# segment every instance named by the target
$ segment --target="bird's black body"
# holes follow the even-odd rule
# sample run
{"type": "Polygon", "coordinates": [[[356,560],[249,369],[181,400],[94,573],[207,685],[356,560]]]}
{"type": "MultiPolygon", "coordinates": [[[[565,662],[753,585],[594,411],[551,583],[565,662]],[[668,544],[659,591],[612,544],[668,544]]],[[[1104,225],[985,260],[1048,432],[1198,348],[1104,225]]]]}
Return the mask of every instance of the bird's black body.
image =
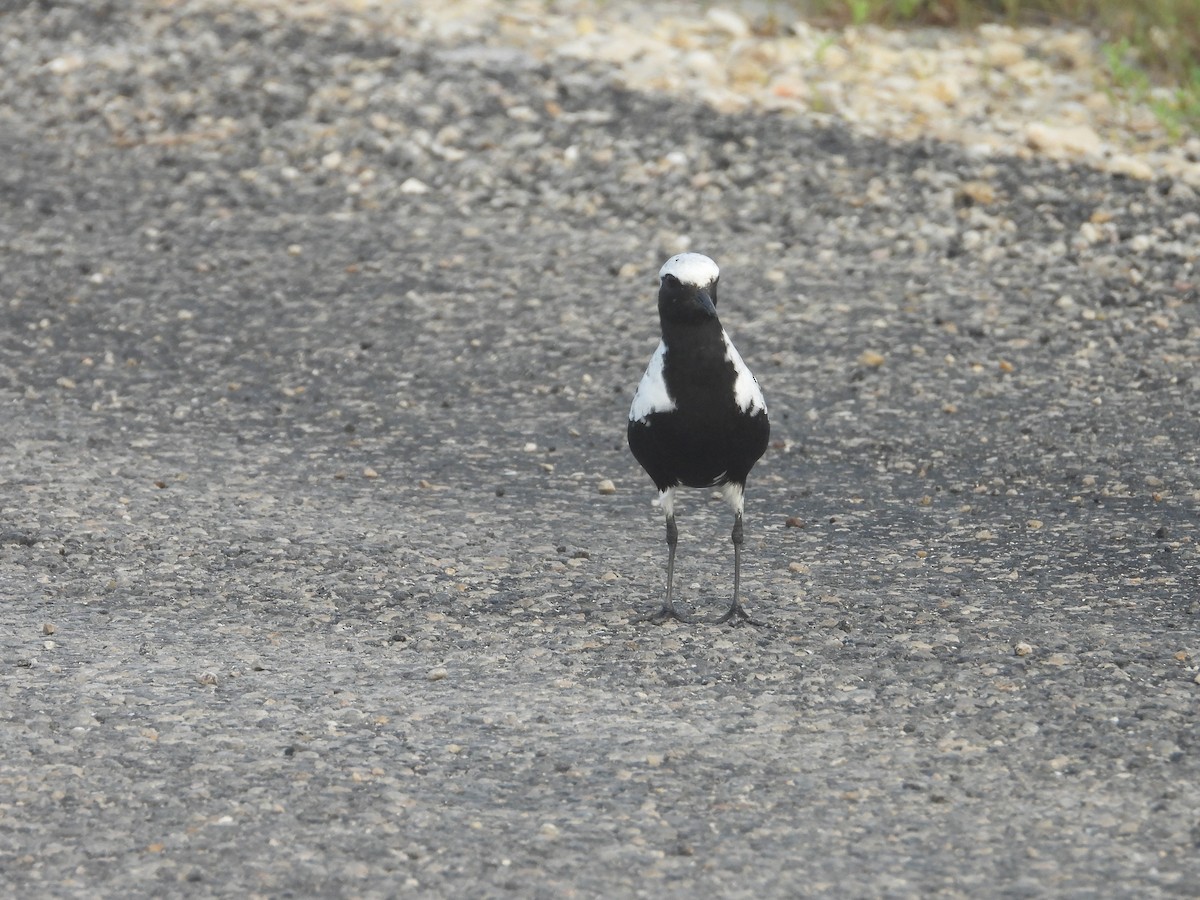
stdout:
{"type": "Polygon", "coordinates": [[[676,406],[675,410],[650,413],[645,419],[628,423],[627,435],[631,451],[661,492],[676,486],[701,488],[732,483],[744,485],[751,469],[768,447],[770,427],[765,408],[746,412],[736,405],[733,387],[738,373],[727,355],[721,325],[715,317],[704,322],[680,324],[663,323],[664,357],[663,374],[666,387],[676,406]]]}
{"type": "Polygon", "coordinates": [[[739,601],[743,498],[747,476],[768,445],[770,429],[765,403],[754,378],[722,328],[716,312],[718,268],[711,258],[688,252],[669,259],[660,272],[659,311],[663,338],[638,388],[630,410],[627,432],[630,449],[661,492],[669,548],[666,601],[654,622],[674,618],[686,621],[672,605],[672,587],[677,535],[673,500],[676,487],[703,488],[721,486],[735,515],[732,537],[735,551],[734,596],[729,610],[719,621],[749,621],[739,601]]]}

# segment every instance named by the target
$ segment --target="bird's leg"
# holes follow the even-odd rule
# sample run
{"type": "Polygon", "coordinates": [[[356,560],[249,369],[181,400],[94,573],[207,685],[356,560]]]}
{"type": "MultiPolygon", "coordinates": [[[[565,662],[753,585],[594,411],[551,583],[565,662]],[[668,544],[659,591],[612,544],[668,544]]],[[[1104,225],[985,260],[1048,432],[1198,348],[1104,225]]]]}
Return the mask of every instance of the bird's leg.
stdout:
{"type": "Polygon", "coordinates": [[[743,532],[742,513],[736,513],[731,537],[734,548],[734,560],[735,564],[733,600],[727,612],[716,620],[714,624],[721,624],[731,621],[736,625],[743,622],[755,625],[764,624],[751,618],[740,603],[740,565],[741,549],[743,542],[743,532]]]}
{"type": "Polygon", "coordinates": [[[667,579],[667,586],[665,599],[663,607],[656,613],[644,620],[660,624],[671,618],[687,623],[690,621],[676,610],[673,604],[673,590],[674,568],[678,538],[678,532],[673,513],[669,513],[666,518],[666,531],[668,550],[667,579]]]}

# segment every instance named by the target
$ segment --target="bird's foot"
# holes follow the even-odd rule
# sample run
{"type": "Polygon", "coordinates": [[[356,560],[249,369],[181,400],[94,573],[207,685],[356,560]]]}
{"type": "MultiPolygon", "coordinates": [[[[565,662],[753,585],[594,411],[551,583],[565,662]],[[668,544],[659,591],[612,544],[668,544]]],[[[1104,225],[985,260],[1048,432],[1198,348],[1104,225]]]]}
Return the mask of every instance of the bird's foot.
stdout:
{"type": "Polygon", "coordinates": [[[671,619],[687,624],[694,624],[694,620],[688,618],[681,614],[672,606],[664,606],[652,614],[636,619],[635,622],[649,622],[653,624],[660,625],[671,619]]]}
{"type": "Polygon", "coordinates": [[[734,626],[738,626],[742,624],[747,624],[759,627],[765,627],[766,623],[753,619],[737,601],[721,616],[712,622],[717,625],[729,622],[734,626]]]}

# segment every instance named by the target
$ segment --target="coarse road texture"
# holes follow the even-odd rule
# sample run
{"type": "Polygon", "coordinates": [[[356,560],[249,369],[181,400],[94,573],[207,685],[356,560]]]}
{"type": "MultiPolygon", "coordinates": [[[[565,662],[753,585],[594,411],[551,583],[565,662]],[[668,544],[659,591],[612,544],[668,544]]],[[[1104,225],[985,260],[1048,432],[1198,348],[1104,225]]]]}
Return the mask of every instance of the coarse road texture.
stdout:
{"type": "MultiPolygon", "coordinates": [[[[264,896],[1187,897],[1200,885],[1200,558],[1198,218],[1190,191],[1045,162],[971,158],[949,145],[883,143],[795,118],[718,115],[697,104],[622,92],[605,69],[542,63],[492,45],[429,46],[369,18],[118,1],[32,5],[0,14],[0,404],[0,894],[30,897],[264,896]],[[651,485],[623,444],[628,399],[657,340],[654,272],[687,242],[722,264],[722,321],[761,381],[773,418],[773,444],[749,480],[745,603],[765,628],[637,624],[660,601],[666,548],[651,485]]],[[[702,491],[681,494],[680,598],[706,617],[727,604],[732,575],[728,511],[702,491]]]]}

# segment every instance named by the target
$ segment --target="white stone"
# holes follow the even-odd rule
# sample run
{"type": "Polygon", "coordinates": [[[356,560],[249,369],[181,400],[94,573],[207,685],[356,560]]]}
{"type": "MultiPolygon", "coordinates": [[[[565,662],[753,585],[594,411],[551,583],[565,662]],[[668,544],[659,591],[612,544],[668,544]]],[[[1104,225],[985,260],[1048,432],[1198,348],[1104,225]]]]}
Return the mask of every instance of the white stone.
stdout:
{"type": "Polygon", "coordinates": [[[403,182],[399,187],[400,193],[413,195],[429,193],[430,187],[415,177],[410,177],[403,182]]]}
{"type": "Polygon", "coordinates": [[[1108,171],[1130,177],[1139,180],[1152,180],[1155,176],[1154,169],[1144,160],[1124,154],[1117,154],[1106,163],[1105,167],[1108,171]]]}
{"type": "Polygon", "coordinates": [[[705,17],[707,22],[711,27],[724,32],[734,39],[745,38],[749,33],[749,27],[744,19],[734,11],[715,7],[709,9],[705,17]]]}
{"type": "Polygon", "coordinates": [[[1088,156],[1098,154],[1102,148],[1101,138],[1091,127],[1082,125],[1066,126],[1052,126],[1039,122],[1029,123],[1025,130],[1026,143],[1032,148],[1052,156],[1088,156]]]}

